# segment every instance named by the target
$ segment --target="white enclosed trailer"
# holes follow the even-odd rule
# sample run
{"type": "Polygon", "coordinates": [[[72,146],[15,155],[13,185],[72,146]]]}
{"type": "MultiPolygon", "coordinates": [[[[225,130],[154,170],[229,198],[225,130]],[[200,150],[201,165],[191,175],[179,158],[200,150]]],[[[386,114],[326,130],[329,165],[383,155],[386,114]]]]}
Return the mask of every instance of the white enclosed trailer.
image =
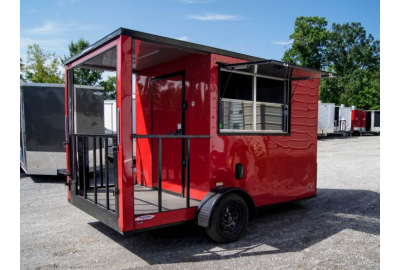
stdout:
{"type": "Polygon", "coordinates": [[[350,133],[351,131],[351,112],[352,108],[351,107],[347,107],[343,104],[339,105],[341,106],[336,106],[335,109],[335,132],[339,133],[340,132],[350,133]]]}
{"type": "MultiPolygon", "coordinates": [[[[104,128],[105,134],[116,134],[116,125],[117,121],[116,116],[116,111],[117,107],[116,100],[105,100],[104,103],[104,128]]],[[[135,116],[135,97],[133,97],[132,100],[132,131],[134,135],[136,133],[135,116]]],[[[134,159],[136,156],[136,145],[134,140],[133,145],[133,153],[134,159]]]]}
{"type": "Polygon", "coordinates": [[[380,111],[378,110],[370,110],[368,111],[367,112],[367,118],[366,129],[365,133],[376,134],[380,135],[380,111]]]}
{"type": "Polygon", "coordinates": [[[319,100],[318,107],[318,135],[321,136],[326,136],[326,135],[334,133],[335,129],[334,130],[335,109],[335,104],[333,103],[323,103],[319,100]]]}

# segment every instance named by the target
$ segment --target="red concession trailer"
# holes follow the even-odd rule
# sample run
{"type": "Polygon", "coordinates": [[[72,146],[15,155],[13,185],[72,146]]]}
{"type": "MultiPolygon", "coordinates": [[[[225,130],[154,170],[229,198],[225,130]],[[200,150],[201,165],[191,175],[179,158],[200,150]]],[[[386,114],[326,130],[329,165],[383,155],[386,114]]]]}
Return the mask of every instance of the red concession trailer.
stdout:
{"type": "Polygon", "coordinates": [[[351,115],[351,131],[354,132],[354,131],[359,132],[360,135],[362,135],[362,133],[366,131],[367,119],[367,111],[363,110],[357,110],[354,105],[352,108],[351,115]]]}
{"type": "Polygon", "coordinates": [[[194,221],[200,226],[205,227],[210,237],[219,242],[228,242],[236,240],[244,233],[249,217],[254,216],[259,207],[316,196],[317,168],[318,91],[320,78],[336,76],[329,73],[187,42],[120,28],[66,62],[66,136],[68,201],[120,233],[124,234],[163,227],[188,221],[194,221]],[[81,101],[73,95],[73,73],[76,68],[104,70],[116,72],[117,80],[117,134],[94,133],[90,134],[74,130],[74,108],[81,101]],[[134,88],[136,96],[136,134],[132,133],[132,94],[134,88]],[[136,166],[132,161],[132,144],[136,141],[136,166]]]}

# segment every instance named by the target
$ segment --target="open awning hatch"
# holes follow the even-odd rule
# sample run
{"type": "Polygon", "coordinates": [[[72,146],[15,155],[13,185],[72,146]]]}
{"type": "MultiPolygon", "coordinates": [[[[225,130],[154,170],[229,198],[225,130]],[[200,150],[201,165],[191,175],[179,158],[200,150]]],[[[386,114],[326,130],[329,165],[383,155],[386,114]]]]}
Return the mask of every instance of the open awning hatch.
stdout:
{"type": "Polygon", "coordinates": [[[325,71],[315,69],[307,68],[278,61],[274,60],[264,60],[262,61],[248,62],[233,64],[229,64],[219,63],[222,70],[229,71],[233,71],[236,73],[240,73],[250,75],[257,75],[273,79],[280,80],[296,81],[303,80],[319,79],[328,78],[334,78],[339,76],[336,74],[325,71]]]}

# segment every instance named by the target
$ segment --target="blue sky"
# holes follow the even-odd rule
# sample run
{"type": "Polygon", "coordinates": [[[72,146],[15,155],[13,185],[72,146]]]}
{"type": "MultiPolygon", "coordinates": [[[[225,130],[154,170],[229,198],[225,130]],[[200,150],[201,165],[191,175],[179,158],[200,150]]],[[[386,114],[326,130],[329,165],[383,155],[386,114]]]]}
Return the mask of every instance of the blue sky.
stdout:
{"type": "Polygon", "coordinates": [[[93,43],[120,27],[123,27],[158,35],[186,40],[192,42],[265,58],[280,60],[285,50],[289,48],[289,35],[293,32],[295,19],[299,16],[313,16],[326,17],[329,25],[333,23],[360,22],[369,34],[373,35],[375,39],[380,39],[380,0],[337,0],[333,1],[297,0],[278,1],[272,0],[267,1],[201,0],[133,0],[129,1],[75,0],[31,1],[20,0],[20,52],[22,60],[26,59],[27,46],[33,43],[38,43],[46,52],[54,52],[61,56],[68,55],[68,44],[82,37],[93,43]]]}

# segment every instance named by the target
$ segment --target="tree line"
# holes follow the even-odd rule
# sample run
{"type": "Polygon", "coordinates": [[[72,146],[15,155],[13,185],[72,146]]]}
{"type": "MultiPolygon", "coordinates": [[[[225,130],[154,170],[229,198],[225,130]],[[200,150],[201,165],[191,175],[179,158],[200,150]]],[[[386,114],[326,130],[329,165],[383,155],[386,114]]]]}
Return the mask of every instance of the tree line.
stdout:
{"type": "MultiPolygon", "coordinates": [[[[77,54],[81,51],[90,46],[90,44],[86,39],[81,38],[76,42],[71,41],[68,47],[69,49],[69,55],[62,57],[58,56],[54,53],[45,53],[38,44],[29,45],[27,51],[27,59],[25,64],[20,58],[20,82],[45,83],[55,83],[64,84],[65,78],[63,70],[62,72],[63,65],[67,59],[77,54]]],[[[93,86],[100,86],[104,87],[105,99],[116,99],[116,76],[110,76],[106,79],[102,80],[103,71],[93,70],[88,69],[74,68],[74,84],[93,86]]]]}
{"type": "MultiPolygon", "coordinates": [[[[368,35],[360,23],[333,24],[329,27],[325,18],[315,17],[298,17],[295,21],[294,31],[289,37],[292,42],[290,48],[285,51],[282,61],[307,67],[337,73],[340,77],[332,79],[323,79],[320,83],[320,100],[324,102],[342,104],[349,106],[355,105],[361,109],[380,109],[380,41],[375,39],[371,34],[368,35]]],[[[44,53],[38,44],[28,46],[26,64],[20,60],[21,81],[44,83],[64,83],[64,74],[60,69],[65,60],[77,54],[81,51],[90,46],[89,42],[82,38],[75,42],[71,41],[69,45],[69,55],[62,58],[57,56],[53,53],[44,53]]],[[[106,80],[102,80],[102,71],[83,69],[74,69],[74,84],[97,85],[105,87],[106,99],[116,99],[116,76],[109,76],[106,80]]]]}
{"type": "Polygon", "coordinates": [[[306,67],[325,70],[330,72],[337,73],[340,77],[332,79],[321,80],[320,84],[319,95],[322,102],[341,104],[348,106],[356,105],[359,109],[380,109],[380,41],[375,39],[371,34],[367,35],[365,30],[360,23],[351,23],[339,24],[333,23],[329,28],[326,18],[314,17],[298,17],[295,22],[294,32],[289,36],[292,42],[291,47],[285,51],[282,61],[287,63],[300,65],[306,67]]]}

